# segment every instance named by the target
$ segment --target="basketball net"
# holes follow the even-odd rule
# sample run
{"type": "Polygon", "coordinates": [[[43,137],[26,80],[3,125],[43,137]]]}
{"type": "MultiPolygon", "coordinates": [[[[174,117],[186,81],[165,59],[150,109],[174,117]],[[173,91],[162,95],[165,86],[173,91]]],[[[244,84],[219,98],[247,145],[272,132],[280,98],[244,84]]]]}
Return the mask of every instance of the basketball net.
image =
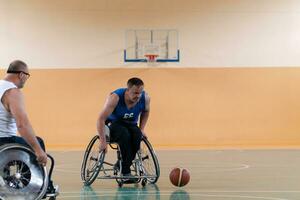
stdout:
{"type": "Polygon", "coordinates": [[[157,57],[159,56],[155,54],[146,54],[145,56],[147,60],[147,62],[155,62],[157,57]]]}
{"type": "Polygon", "coordinates": [[[157,57],[158,59],[159,53],[159,45],[155,44],[151,44],[153,43],[149,44],[145,44],[144,47],[144,57],[146,58],[147,62],[152,63],[156,62],[157,57]]]}

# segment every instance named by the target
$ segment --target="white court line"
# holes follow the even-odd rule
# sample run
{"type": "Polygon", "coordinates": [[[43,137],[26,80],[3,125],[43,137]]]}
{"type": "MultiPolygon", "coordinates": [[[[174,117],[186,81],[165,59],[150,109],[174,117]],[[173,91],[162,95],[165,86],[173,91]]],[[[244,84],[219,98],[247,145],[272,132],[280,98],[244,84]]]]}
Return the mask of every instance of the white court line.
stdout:
{"type": "MultiPolygon", "coordinates": [[[[197,164],[199,165],[193,165],[195,166],[188,165],[189,168],[200,168],[200,172],[207,172],[230,171],[235,171],[244,170],[250,168],[250,165],[246,164],[230,164],[232,165],[236,165],[239,167],[228,167],[228,169],[207,169],[205,168],[210,168],[215,166],[201,166],[201,164],[197,164]],[[205,170],[201,170],[203,167],[204,169],[205,170]]],[[[55,166],[55,171],[66,172],[77,173],[81,171],[70,170],[64,169],[61,168],[64,168],[68,166],[74,166],[74,164],[62,164],[55,166]]],[[[161,166],[161,168],[174,168],[174,165],[169,165],[167,166],[161,166]]],[[[186,167],[180,167],[183,168],[188,168],[186,167]]],[[[223,166],[224,168],[224,164],[220,166],[223,166]]]]}
{"type": "MultiPolygon", "coordinates": [[[[204,162],[197,164],[193,164],[185,163],[183,167],[182,164],[170,163],[172,164],[165,164],[159,167],[164,168],[172,168],[176,167],[183,168],[187,167],[187,166],[191,168],[203,168],[220,167],[224,167],[238,169],[243,168],[247,167],[246,168],[250,166],[249,164],[241,163],[216,163],[204,162]]],[[[78,163],[61,163],[54,166],[62,167],[69,166],[73,166],[78,163]]],[[[274,166],[270,164],[269,166],[274,166]]]]}
{"type": "Polygon", "coordinates": [[[65,163],[63,164],[57,164],[54,166],[59,168],[63,167],[70,166],[74,167],[74,165],[78,165],[78,163],[66,163],[68,164],[65,163]]]}
{"type": "MultiPolygon", "coordinates": [[[[218,195],[200,194],[191,194],[189,193],[188,195],[186,194],[181,195],[183,196],[185,195],[190,196],[207,197],[213,197],[238,198],[255,199],[276,200],[287,200],[289,199],[281,198],[272,197],[254,196],[249,196],[231,195],[218,195]]],[[[85,197],[113,197],[117,194],[109,196],[107,195],[102,194],[100,195],[88,195],[70,196],[64,196],[59,198],[68,198],[85,197]]],[[[135,194],[133,195],[144,196],[151,196],[148,194],[135,194]]],[[[170,196],[173,194],[159,194],[159,196],[170,196]]],[[[122,196],[133,196],[129,194],[127,194],[123,195],[122,193],[122,196]]]]}
{"type": "MultiPolygon", "coordinates": [[[[281,190],[258,190],[244,191],[246,190],[236,191],[229,191],[231,190],[223,191],[204,190],[182,190],[190,194],[193,193],[300,193],[300,190],[281,190]]],[[[125,193],[132,193],[143,192],[156,194],[157,193],[171,193],[177,191],[175,190],[155,190],[154,188],[150,189],[154,191],[150,191],[146,189],[148,188],[143,189],[141,188],[137,188],[136,187],[137,191],[119,191],[111,189],[99,190],[85,191],[87,192],[104,193],[104,192],[108,194],[115,194],[116,192],[125,193]]],[[[60,192],[60,194],[77,194],[81,192],[77,192],[69,191],[71,192],[66,191],[68,192],[60,192]]]]}
{"type": "MultiPolygon", "coordinates": [[[[240,162],[236,163],[230,162],[214,162],[202,161],[198,163],[191,163],[185,162],[184,165],[192,166],[196,167],[200,165],[201,166],[206,167],[217,166],[221,166],[230,167],[244,165],[244,164],[240,162]]],[[[167,163],[162,166],[169,167],[175,167],[173,166],[177,164],[178,163],[172,163],[174,162],[170,163],[167,163]]],[[[179,166],[183,164],[178,164],[179,166]]]]}
{"type": "Polygon", "coordinates": [[[69,170],[58,169],[54,170],[56,172],[54,173],[59,172],[65,173],[76,174],[80,174],[80,170],[77,171],[73,170],[69,170]]]}
{"type": "MultiPolygon", "coordinates": [[[[201,172],[210,172],[225,171],[235,171],[244,170],[250,168],[250,165],[246,164],[238,164],[242,166],[238,167],[235,167],[227,169],[214,169],[208,170],[210,169],[206,170],[207,169],[203,170],[199,171],[201,172]]],[[[200,166],[197,168],[204,168],[202,165],[202,167],[200,166]]],[[[224,168],[224,165],[223,166],[224,168]]]]}

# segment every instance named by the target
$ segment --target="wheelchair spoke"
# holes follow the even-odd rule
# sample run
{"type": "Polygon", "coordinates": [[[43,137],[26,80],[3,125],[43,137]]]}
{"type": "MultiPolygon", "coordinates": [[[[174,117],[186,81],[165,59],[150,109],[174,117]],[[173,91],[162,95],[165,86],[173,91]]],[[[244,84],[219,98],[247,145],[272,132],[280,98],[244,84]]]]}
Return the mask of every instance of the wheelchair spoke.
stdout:
{"type": "Polygon", "coordinates": [[[28,183],[30,180],[30,179],[23,177],[21,177],[21,180],[26,180],[28,183]]]}
{"type": "Polygon", "coordinates": [[[30,174],[30,171],[28,170],[24,172],[22,172],[22,175],[30,174]]]}
{"type": "Polygon", "coordinates": [[[22,172],[24,165],[24,163],[21,163],[21,165],[19,171],[20,172],[22,172]]]}
{"type": "Polygon", "coordinates": [[[23,177],[25,176],[21,177],[20,179],[25,186],[29,184],[30,180],[30,177],[23,177]]]}
{"type": "Polygon", "coordinates": [[[99,159],[95,157],[91,157],[90,160],[93,161],[97,162],[98,160],[99,159]]]}

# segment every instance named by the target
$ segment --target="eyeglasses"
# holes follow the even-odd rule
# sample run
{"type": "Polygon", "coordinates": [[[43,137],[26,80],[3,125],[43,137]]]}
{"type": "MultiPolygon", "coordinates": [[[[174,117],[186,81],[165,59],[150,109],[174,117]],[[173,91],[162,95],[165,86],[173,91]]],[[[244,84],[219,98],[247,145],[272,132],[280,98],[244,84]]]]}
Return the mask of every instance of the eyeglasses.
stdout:
{"type": "Polygon", "coordinates": [[[7,71],[7,73],[11,73],[16,74],[22,73],[28,76],[29,79],[30,75],[30,74],[26,72],[22,71],[7,71]]]}

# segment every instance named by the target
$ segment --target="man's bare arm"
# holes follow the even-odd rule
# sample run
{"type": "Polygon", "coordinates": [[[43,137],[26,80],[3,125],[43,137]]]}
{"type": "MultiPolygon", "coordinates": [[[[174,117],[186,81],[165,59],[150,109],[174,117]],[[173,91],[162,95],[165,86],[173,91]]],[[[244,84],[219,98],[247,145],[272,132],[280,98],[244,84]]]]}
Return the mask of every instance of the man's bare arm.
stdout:
{"type": "Polygon", "coordinates": [[[149,117],[150,111],[150,98],[146,92],[145,97],[145,109],[141,114],[140,118],[140,122],[139,126],[141,130],[145,137],[147,137],[145,132],[144,130],[149,117]]]}
{"type": "Polygon", "coordinates": [[[105,123],[105,122],[108,117],[113,111],[117,105],[119,100],[119,99],[118,95],[114,94],[111,94],[106,100],[106,101],[102,110],[99,115],[97,122],[97,129],[100,139],[101,142],[100,147],[100,151],[102,150],[106,150],[106,145],[107,147],[106,140],[104,131],[105,123]]]}
{"type": "Polygon", "coordinates": [[[25,109],[24,98],[20,90],[18,89],[11,89],[7,91],[6,91],[2,99],[2,101],[8,111],[12,114],[16,121],[17,127],[19,133],[32,148],[36,154],[37,156],[37,160],[42,164],[46,164],[47,160],[47,156],[45,152],[43,151],[36,138],[36,136],[28,118],[27,114],[25,109]]]}

